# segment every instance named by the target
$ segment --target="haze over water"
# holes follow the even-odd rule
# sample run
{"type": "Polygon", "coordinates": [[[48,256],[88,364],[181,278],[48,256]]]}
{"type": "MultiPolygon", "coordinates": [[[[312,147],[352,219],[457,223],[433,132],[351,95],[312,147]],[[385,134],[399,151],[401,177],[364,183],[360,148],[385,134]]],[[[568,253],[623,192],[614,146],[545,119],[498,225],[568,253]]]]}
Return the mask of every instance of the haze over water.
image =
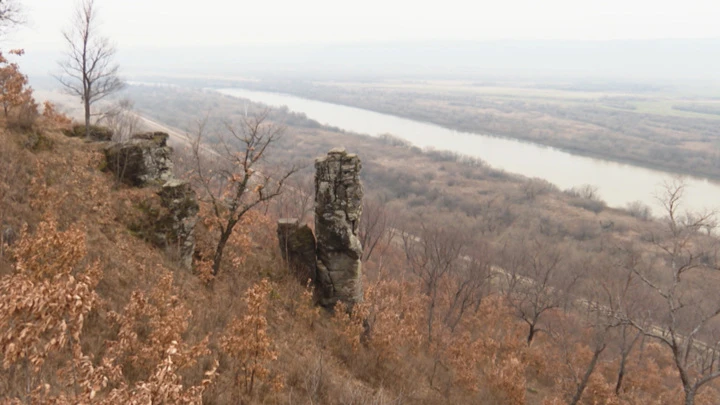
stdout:
{"type": "MultiPolygon", "coordinates": [[[[640,201],[652,207],[654,215],[661,215],[662,209],[657,198],[663,184],[680,176],[672,173],[605,160],[576,155],[550,147],[504,138],[457,131],[430,124],[356,108],[301,98],[289,95],[233,88],[218,90],[223,94],[246,99],[272,106],[287,106],[291,111],[304,113],[309,118],[324,124],[341,128],[349,131],[375,136],[388,133],[406,140],[419,147],[447,150],[482,159],[495,168],[525,176],[545,179],[563,189],[589,184],[597,187],[601,198],[614,207],[625,207],[629,202],[640,201]]],[[[687,186],[683,203],[686,209],[696,211],[711,210],[720,206],[720,185],[707,179],[682,176],[687,186]]]]}

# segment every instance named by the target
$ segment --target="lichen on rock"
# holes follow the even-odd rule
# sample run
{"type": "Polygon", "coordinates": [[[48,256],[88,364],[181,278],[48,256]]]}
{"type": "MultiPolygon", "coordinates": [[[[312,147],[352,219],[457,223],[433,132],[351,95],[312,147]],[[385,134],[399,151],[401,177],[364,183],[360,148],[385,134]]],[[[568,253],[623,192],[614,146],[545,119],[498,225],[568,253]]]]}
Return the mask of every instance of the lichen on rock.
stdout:
{"type": "Polygon", "coordinates": [[[300,225],[298,219],[292,218],[279,219],[277,226],[277,231],[280,250],[282,256],[301,283],[314,282],[316,278],[316,241],[312,230],[306,224],[300,225]]]}
{"type": "Polygon", "coordinates": [[[134,186],[142,186],[150,183],[163,184],[172,178],[172,149],[167,144],[168,134],[161,132],[151,132],[133,135],[129,141],[112,144],[105,149],[105,154],[108,168],[122,181],[134,186]]]}
{"type": "Polygon", "coordinates": [[[342,148],[336,148],[329,151],[327,156],[317,159],[315,163],[316,172],[315,179],[315,228],[317,243],[317,282],[320,304],[327,307],[333,307],[339,300],[350,305],[362,301],[363,294],[362,285],[362,247],[358,235],[359,222],[362,212],[363,189],[359,176],[362,165],[358,155],[349,154],[342,148]]]}
{"type": "Polygon", "coordinates": [[[195,226],[198,218],[199,206],[196,193],[188,182],[173,177],[172,150],[167,144],[168,134],[161,132],[148,132],[133,135],[127,142],[114,143],[105,148],[107,168],[115,174],[117,178],[130,185],[140,187],[149,185],[158,188],[156,193],[159,198],[159,205],[157,197],[146,200],[139,207],[145,212],[139,222],[130,225],[131,230],[156,246],[163,248],[173,248],[177,253],[178,260],[183,267],[190,269],[195,249],[195,226]]]}
{"type": "Polygon", "coordinates": [[[173,178],[164,184],[158,193],[162,204],[168,211],[167,218],[159,222],[157,231],[164,236],[166,246],[177,246],[179,259],[182,266],[188,269],[192,269],[192,260],[195,248],[195,228],[199,206],[196,194],[189,183],[173,178]]]}

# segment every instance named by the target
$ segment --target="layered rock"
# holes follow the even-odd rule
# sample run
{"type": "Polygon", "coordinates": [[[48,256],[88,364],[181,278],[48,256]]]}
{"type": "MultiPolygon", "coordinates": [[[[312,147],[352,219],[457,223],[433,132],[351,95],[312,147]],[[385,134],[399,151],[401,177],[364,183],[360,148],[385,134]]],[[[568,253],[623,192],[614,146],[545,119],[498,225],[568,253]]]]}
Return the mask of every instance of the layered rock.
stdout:
{"type": "Polygon", "coordinates": [[[362,210],[363,189],[359,177],[362,165],[358,155],[348,154],[343,148],[335,148],[328,152],[327,156],[317,159],[315,163],[316,172],[315,179],[315,228],[317,244],[317,269],[316,282],[321,306],[332,307],[340,300],[350,305],[361,301],[363,296],[361,279],[362,271],[361,257],[362,247],[357,233],[362,210]]]}
{"type": "Polygon", "coordinates": [[[300,225],[298,219],[292,218],[287,218],[278,220],[277,232],[280,250],[283,257],[300,282],[305,283],[309,281],[314,282],[316,278],[316,243],[314,235],[311,229],[306,224],[300,225]]]}
{"type": "Polygon", "coordinates": [[[195,246],[195,227],[199,210],[199,206],[196,194],[189,183],[173,178],[172,150],[167,144],[168,134],[161,132],[147,132],[133,135],[127,142],[114,143],[105,148],[107,167],[122,181],[134,186],[140,187],[148,185],[158,187],[157,196],[141,203],[139,207],[143,214],[140,219],[128,225],[132,231],[144,239],[161,248],[168,248],[177,253],[177,258],[183,267],[191,269],[195,246]]]}
{"type": "Polygon", "coordinates": [[[171,179],[163,185],[158,194],[161,199],[162,206],[167,209],[166,215],[157,222],[156,233],[157,237],[156,244],[162,247],[177,247],[179,259],[182,266],[188,269],[192,269],[192,261],[195,248],[195,228],[199,206],[195,192],[187,182],[175,179],[171,179]]]}
{"type": "Polygon", "coordinates": [[[150,132],[133,135],[129,141],[120,143],[114,143],[105,149],[106,160],[108,169],[115,173],[118,178],[127,183],[136,186],[142,186],[150,183],[163,184],[172,178],[172,150],[167,144],[168,134],[161,132],[150,132]]]}

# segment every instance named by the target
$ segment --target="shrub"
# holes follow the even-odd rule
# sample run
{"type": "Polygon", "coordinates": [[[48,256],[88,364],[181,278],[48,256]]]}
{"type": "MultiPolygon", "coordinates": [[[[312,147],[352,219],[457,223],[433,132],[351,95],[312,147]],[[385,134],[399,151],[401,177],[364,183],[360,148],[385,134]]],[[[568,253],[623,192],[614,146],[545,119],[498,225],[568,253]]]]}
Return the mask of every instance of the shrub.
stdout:
{"type": "Polygon", "coordinates": [[[645,221],[649,220],[652,216],[652,209],[648,205],[643,203],[640,201],[634,201],[627,204],[626,208],[628,212],[631,216],[645,221]]]}

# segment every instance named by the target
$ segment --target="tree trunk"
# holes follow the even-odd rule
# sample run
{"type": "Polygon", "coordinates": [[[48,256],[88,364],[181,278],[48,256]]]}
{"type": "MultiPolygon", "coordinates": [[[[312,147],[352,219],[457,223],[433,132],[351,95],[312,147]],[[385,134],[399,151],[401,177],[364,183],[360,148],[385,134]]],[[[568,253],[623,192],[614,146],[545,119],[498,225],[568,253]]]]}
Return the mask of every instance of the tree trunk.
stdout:
{"type": "Polygon", "coordinates": [[[434,313],[436,301],[437,291],[436,286],[432,293],[429,305],[428,324],[428,342],[431,343],[432,341],[432,334],[434,318],[434,313]]]}
{"type": "Polygon", "coordinates": [[[618,373],[616,385],[615,390],[615,395],[619,395],[621,389],[624,376],[625,368],[625,355],[621,360],[620,367],[618,373]]]}
{"type": "Polygon", "coordinates": [[[85,122],[85,137],[88,138],[90,137],[90,106],[89,102],[86,97],[84,101],[85,122]]]}
{"type": "Polygon", "coordinates": [[[575,395],[569,403],[569,405],[574,405],[578,404],[586,387],[590,377],[596,365],[600,355],[604,350],[606,346],[603,344],[602,346],[595,349],[592,360],[588,366],[586,372],[577,388],[575,395]]]}
{"type": "Polygon", "coordinates": [[[694,405],[694,401],[696,393],[696,390],[692,388],[685,388],[685,400],[684,404],[687,405],[694,405]]]}
{"type": "Polygon", "coordinates": [[[213,258],[213,265],[212,267],[213,271],[213,275],[216,276],[219,272],[220,267],[223,255],[223,252],[228,240],[232,233],[232,230],[235,224],[236,223],[230,222],[225,230],[221,234],[220,239],[216,248],[216,251],[213,258]]]}
{"type": "Polygon", "coordinates": [[[529,331],[527,339],[527,345],[530,346],[535,335],[537,331],[535,325],[536,324],[530,324],[529,329],[529,331]]]}

